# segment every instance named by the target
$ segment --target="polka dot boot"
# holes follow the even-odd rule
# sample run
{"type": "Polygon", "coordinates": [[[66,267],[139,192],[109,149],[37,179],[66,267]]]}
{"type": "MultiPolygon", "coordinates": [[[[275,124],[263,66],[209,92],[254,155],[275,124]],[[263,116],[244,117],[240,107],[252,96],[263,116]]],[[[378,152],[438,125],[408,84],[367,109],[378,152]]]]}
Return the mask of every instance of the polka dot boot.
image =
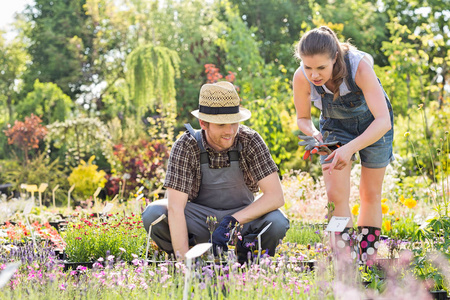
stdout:
{"type": "Polygon", "coordinates": [[[332,248],[338,256],[348,259],[355,260],[359,260],[359,250],[358,243],[356,243],[355,234],[353,228],[348,227],[342,232],[335,232],[335,247],[332,248]]]}
{"type": "Polygon", "coordinates": [[[379,240],[381,233],[381,229],[376,227],[366,227],[358,226],[358,234],[357,239],[359,243],[360,249],[360,258],[362,263],[370,267],[375,263],[377,252],[379,245],[379,240]]]}

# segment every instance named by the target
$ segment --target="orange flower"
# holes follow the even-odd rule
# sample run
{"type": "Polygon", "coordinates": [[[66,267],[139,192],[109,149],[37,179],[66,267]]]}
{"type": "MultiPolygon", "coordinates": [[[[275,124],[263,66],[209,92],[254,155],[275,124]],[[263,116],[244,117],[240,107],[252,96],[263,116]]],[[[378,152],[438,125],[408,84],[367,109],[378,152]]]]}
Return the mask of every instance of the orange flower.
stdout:
{"type": "Polygon", "coordinates": [[[382,214],[384,214],[388,213],[389,209],[389,206],[387,204],[383,203],[381,205],[382,210],[382,214]]]}
{"type": "Polygon", "coordinates": [[[406,206],[411,209],[412,208],[413,208],[417,205],[417,201],[411,198],[407,198],[409,199],[404,199],[406,200],[402,203],[406,206]]]}
{"type": "Polygon", "coordinates": [[[390,220],[385,220],[383,223],[383,228],[387,231],[391,231],[392,228],[390,220]]]}

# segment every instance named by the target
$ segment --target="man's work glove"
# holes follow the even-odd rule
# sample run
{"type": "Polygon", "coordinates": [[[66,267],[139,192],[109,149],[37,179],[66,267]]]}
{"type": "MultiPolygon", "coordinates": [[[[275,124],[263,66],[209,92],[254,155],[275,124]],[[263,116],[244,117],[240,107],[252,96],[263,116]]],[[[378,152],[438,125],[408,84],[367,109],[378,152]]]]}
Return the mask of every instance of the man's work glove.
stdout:
{"type": "Polygon", "coordinates": [[[239,223],[234,217],[230,216],[225,216],[213,233],[212,236],[213,252],[216,257],[217,255],[217,249],[218,247],[222,248],[224,252],[228,251],[228,242],[230,241],[231,237],[231,233],[232,231],[239,223]]]}
{"type": "MultiPolygon", "coordinates": [[[[326,152],[327,154],[331,154],[334,150],[341,146],[341,143],[337,141],[330,142],[326,143],[322,143],[315,139],[314,137],[298,135],[300,136],[298,136],[302,141],[298,143],[298,145],[303,146],[305,146],[305,153],[303,157],[304,160],[308,159],[312,160],[311,154],[315,154],[319,152],[326,152]]],[[[329,133],[330,132],[326,131],[323,136],[323,140],[324,140],[328,137],[329,133]]]]}

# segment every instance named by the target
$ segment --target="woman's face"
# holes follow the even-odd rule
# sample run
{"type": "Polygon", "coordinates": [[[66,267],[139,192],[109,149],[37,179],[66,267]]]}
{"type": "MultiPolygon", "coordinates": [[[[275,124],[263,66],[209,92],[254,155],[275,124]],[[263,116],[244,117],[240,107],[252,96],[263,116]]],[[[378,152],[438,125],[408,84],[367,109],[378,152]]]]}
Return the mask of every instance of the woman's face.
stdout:
{"type": "Polygon", "coordinates": [[[333,68],[335,61],[336,63],[336,58],[332,59],[326,54],[316,54],[311,56],[303,56],[301,57],[303,64],[304,71],[307,77],[313,84],[317,86],[321,86],[327,83],[332,77],[333,68]]]}

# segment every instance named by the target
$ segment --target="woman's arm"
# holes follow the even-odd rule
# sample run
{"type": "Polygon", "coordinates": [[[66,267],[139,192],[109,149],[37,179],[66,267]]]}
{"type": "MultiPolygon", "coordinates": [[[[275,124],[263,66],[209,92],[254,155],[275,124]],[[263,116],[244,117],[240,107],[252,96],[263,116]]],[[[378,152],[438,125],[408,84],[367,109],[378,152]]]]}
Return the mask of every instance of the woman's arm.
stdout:
{"type": "Polygon", "coordinates": [[[334,169],[341,170],[349,163],[352,155],[358,151],[378,141],[385,133],[391,129],[391,124],[390,117],[384,94],[368,58],[364,58],[359,65],[355,77],[355,82],[362,91],[370,111],[374,115],[374,120],[362,134],[350,142],[333,152],[326,160],[334,159],[332,163],[324,165],[323,169],[330,171],[334,169]]]}
{"type": "Polygon", "coordinates": [[[310,84],[300,67],[295,72],[293,79],[293,88],[294,104],[296,109],[297,121],[298,128],[306,135],[315,137],[317,139],[321,142],[323,142],[322,137],[319,130],[313,125],[311,118],[311,89],[310,84]]]}

